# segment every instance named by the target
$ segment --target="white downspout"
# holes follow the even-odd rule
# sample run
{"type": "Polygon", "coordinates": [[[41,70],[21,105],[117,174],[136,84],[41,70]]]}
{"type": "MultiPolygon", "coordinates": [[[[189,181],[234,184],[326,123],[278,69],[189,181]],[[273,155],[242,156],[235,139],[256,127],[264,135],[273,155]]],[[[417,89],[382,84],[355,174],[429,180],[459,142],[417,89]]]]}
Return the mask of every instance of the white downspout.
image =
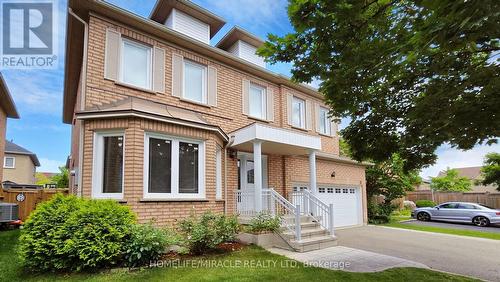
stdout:
{"type": "MultiPolygon", "coordinates": [[[[84,41],[82,65],[81,82],[80,110],[84,110],[85,108],[86,89],[87,69],[88,45],[88,24],[76,14],[75,14],[70,7],[67,12],[74,17],[84,25],[84,41]]],[[[79,131],[79,135],[78,170],[77,175],[78,177],[77,186],[78,184],[77,191],[78,196],[82,196],[83,193],[82,188],[83,179],[82,181],[83,154],[83,150],[84,144],[83,145],[84,135],[84,121],[75,121],[80,122],[79,131]]]]}
{"type": "Polygon", "coordinates": [[[228,198],[227,191],[228,191],[227,184],[227,166],[228,158],[227,153],[228,155],[228,149],[232,144],[234,140],[234,137],[230,137],[228,142],[224,147],[224,214],[227,215],[227,202],[228,198]]]}

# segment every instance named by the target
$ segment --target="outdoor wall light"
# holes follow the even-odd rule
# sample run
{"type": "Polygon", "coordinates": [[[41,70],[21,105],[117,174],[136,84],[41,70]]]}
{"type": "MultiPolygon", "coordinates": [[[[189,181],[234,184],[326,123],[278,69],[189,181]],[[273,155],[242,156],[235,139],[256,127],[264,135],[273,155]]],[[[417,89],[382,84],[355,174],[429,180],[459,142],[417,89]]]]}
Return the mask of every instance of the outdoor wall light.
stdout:
{"type": "Polygon", "coordinates": [[[335,176],[335,172],[334,170],[331,174],[331,177],[334,178],[335,176]]]}

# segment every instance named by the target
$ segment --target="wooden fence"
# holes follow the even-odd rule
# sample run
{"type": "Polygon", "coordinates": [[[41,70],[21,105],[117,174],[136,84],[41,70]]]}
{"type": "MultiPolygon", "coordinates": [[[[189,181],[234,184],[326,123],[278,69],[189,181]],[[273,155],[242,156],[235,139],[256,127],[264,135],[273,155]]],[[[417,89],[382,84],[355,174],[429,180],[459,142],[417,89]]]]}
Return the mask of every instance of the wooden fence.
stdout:
{"type": "Polygon", "coordinates": [[[420,200],[431,200],[439,204],[452,201],[469,202],[479,203],[496,209],[500,209],[500,193],[476,192],[467,192],[463,193],[459,192],[431,192],[429,189],[424,191],[419,191],[411,192],[407,193],[406,199],[414,202],[420,200]]]}
{"type": "Polygon", "coordinates": [[[49,199],[58,193],[68,194],[69,189],[3,189],[5,190],[0,189],[0,201],[11,203],[15,203],[19,205],[19,218],[24,222],[29,215],[36,207],[38,203],[45,201],[49,199]]]}

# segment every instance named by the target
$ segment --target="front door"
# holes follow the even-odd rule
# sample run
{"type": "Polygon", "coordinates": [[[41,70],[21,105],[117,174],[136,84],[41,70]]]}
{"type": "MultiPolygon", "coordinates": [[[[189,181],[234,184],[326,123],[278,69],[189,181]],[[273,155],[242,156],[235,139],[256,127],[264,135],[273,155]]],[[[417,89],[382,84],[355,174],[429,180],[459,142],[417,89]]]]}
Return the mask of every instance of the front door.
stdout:
{"type": "MultiPolygon", "coordinates": [[[[255,198],[254,199],[255,180],[254,167],[253,154],[240,152],[238,155],[238,167],[239,165],[238,177],[239,183],[238,188],[241,193],[241,199],[238,200],[240,206],[239,209],[254,210],[254,206],[255,198]]],[[[268,188],[267,163],[267,157],[263,155],[262,158],[262,189],[268,188]]]]}
{"type": "MultiPolygon", "coordinates": [[[[253,154],[245,153],[238,153],[239,174],[239,178],[240,184],[239,189],[245,191],[249,191],[253,192],[254,190],[255,179],[254,168],[253,154]]],[[[262,158],[262,189],[268,188],[267,161],[267,156],[263,155],[262,158]]]]}

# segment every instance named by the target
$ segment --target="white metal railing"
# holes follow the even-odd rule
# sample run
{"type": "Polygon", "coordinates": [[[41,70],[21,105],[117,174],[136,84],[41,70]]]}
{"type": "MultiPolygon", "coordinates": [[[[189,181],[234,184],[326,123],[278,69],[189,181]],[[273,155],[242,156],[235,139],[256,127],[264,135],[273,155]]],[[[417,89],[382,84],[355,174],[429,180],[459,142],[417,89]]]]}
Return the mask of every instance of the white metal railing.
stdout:
{"type": "Polygon", "coordinates": [[[332,236],[334,235],[333,204],[328,205],[323,202],[319,199],[312,193],[308,189],[300,191],[296,191],[291,194],[291,202],[295,205],[301,205],[303,208],[302,213],[310,216],[324,228],[329,231],[332,236]]]}
{"type": "MultiPolygon", "coordinates": [[[[301,241],[301,227],[300,223],[301,209],[300,205],[294,205],[289,201],[273,189],[269,188],[270,189],[262,189],[262,211],[267,212],[272,215],[280,217],[282,226],[292,233],[297,241],[301,241]]],[[[235,192],[236,211],[241,216],[254,216],[259,212],[256,212],[254,207],[255,195],[253,191],[242,191],[240,190],[235,192]]]]}

